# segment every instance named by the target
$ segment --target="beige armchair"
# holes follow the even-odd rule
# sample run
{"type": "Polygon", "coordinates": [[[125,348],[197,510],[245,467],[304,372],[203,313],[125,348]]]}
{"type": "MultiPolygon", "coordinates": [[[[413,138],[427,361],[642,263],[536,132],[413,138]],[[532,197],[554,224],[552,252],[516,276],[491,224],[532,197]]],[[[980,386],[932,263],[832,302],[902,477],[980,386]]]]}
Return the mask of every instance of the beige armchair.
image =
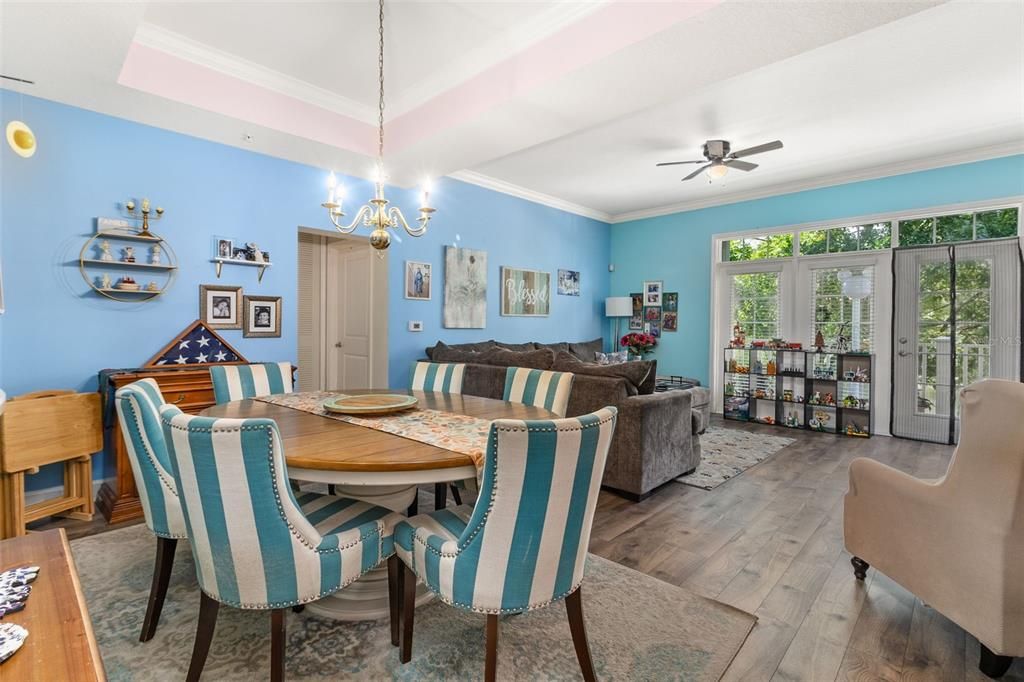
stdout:
{"type": "Polygon", "coordinates": [[[961,390],[961,439],[943,479],[923,481],[870,459],[856,459],[850,465],[850,489],[845,498],[844,528],[846,549],[854,555],[852,561],[857,578],[863,580],[870,563],[976,637],[981,642],[981,671],[990,677],[1000,677],[1009,669],[1013,657],[1024,656],[1024,383],[987,379],[961,390]]]}

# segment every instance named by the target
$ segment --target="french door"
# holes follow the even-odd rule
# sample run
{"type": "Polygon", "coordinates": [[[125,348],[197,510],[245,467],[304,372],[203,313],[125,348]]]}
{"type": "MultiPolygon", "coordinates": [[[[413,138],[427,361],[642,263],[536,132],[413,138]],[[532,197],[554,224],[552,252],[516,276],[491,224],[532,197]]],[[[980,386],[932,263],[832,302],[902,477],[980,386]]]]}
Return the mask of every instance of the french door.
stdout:
{"type": "Polygon", "coordinates": [[[895,293],[894,298],[892,435],[943,443],[955,443],[959,436],[958,392],[961,387],[987,377],[1017,380],[1020,376],[1021,345],[1020,250],[1017,238],[955,245],[895,250],[894,255],[895,293]]]}

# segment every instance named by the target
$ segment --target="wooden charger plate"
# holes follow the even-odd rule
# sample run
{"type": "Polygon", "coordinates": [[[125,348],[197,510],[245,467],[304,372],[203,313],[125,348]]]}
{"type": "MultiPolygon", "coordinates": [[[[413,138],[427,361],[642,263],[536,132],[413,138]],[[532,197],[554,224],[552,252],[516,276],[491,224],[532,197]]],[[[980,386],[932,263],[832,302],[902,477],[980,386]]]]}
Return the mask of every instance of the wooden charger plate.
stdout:
{"type": "Polygon", "coordinates": [[[325,400],[322,405],[327,412],[356,415],[381,415],[399,412],[413,408],[418,404],[418,400],[415,396],[396,394],[371,394],[367,395],[339,396],[325,400]]]}

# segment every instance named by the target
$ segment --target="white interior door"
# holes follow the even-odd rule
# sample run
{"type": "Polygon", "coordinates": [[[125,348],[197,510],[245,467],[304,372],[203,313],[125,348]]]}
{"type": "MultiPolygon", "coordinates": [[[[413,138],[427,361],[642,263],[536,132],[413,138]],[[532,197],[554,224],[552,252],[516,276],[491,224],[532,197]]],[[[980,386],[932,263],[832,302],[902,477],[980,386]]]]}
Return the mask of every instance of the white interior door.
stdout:
{"type": "Polygon", "coordinates": [[[955,442],[958,437],[957,392],[962,387],[987,377],[1019,379],[1019,343],[1015,342],[1020,328],[1019,270],[1016,239],[900,251],[896,255],[896,309],[893,342],[894,362],[893,435],[938,442],[955,442]]]}
{"type": "Polygon", "coordinates": [[[339,240],[328,244],[327,261],[326,319],[327,323],[327,389],[362,388],[372,386],[371,374],[372,332],[372,252],[363,244],[354,244],[339,240]]]}
{"type": "Polygon", "coordinates": [[[326,259],[326,241],[323,237],[300,232],[298,242],[298,303],[297,307],[298,355],[298,391],[315,391],[325,389],[324,344],[324,303],[326,259]]]}

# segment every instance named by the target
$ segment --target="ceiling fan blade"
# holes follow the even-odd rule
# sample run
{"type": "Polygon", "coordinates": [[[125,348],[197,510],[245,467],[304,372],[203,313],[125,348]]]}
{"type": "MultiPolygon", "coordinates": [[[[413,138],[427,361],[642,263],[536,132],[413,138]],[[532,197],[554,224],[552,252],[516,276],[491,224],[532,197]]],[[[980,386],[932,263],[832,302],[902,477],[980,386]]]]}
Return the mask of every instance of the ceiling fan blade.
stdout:
{"type": "Polygon", "coordinates": [[[745,149],[735,151],[729,154],[727,158],[738,158],[752,155],[783,148],[783,144],[779,139],[771,142],[766,143],[745,149]]]}
{"type": "Polygon", "coordinates": [[[656,167],[668,166],[677,165],[699,163],[706,163],[706,160],[702,159],[702,160],[681,161],[671,162],[664,162],[656,164],[656,167]]]}
{"type": "Polygon", "coordinates": [[[683,178],[682,181],[687,181],[694,178],[706,169],[710,167],[713,164],[708,164],[699,168],[693,172],[689,175],[683,178]]]}
{"type": "Polygon", "coordinates": [[[727,159],[723,165],[743,171],[751,171],[757,168],[758,164],[735,159],[727,159]]]}

